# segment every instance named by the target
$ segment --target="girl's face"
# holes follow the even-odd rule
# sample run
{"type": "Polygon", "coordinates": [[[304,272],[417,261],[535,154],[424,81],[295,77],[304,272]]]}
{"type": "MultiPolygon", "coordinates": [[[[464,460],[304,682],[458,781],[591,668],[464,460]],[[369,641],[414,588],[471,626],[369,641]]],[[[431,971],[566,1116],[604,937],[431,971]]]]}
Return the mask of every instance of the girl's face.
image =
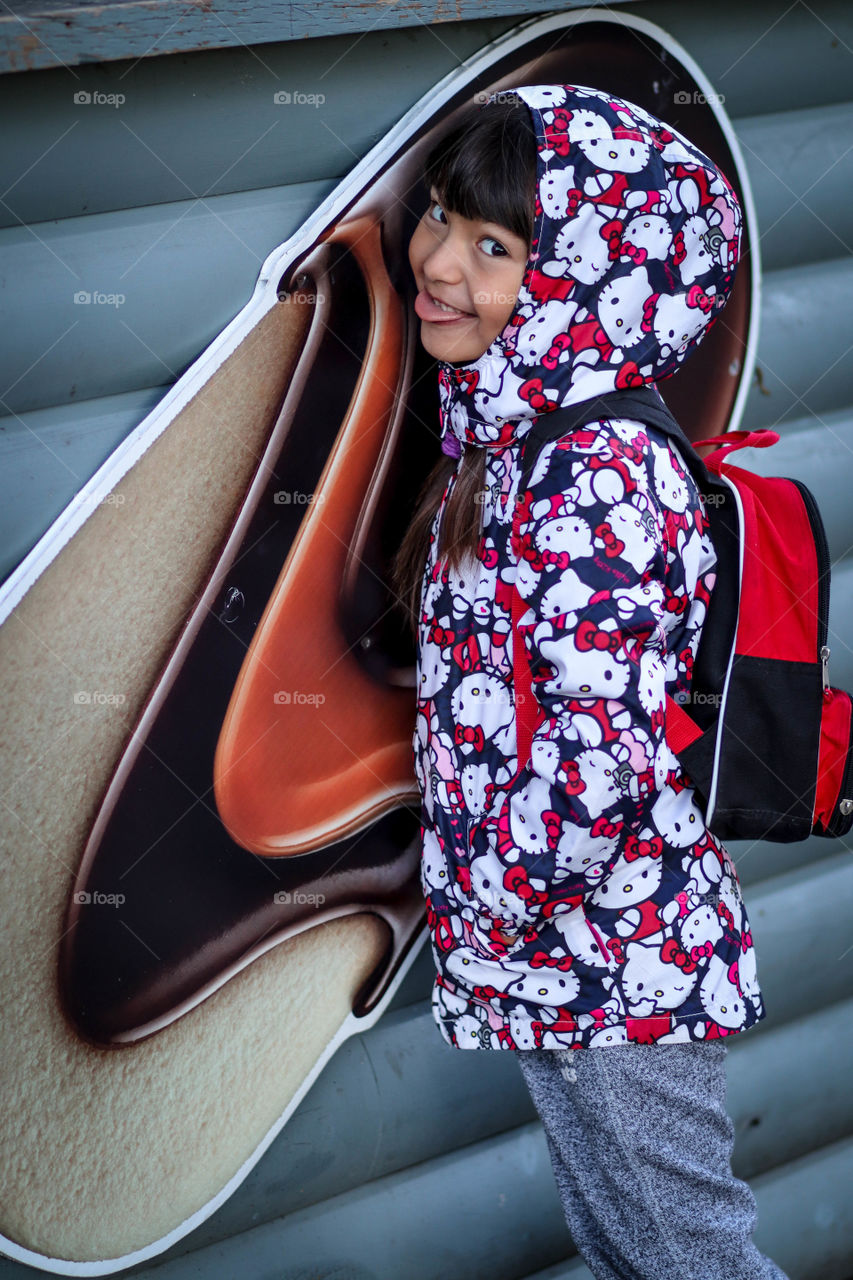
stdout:
{"type": "Polygon", "coordinates": [[[421,341],[426,351],[436,359],[459,364],[469,363],[481,357],[505,326],[513,312],[529,255],[527,242],[503,226],[479,219],[471,220],[444,209],[434,188],[429,204],[409,243],[409,259],[419,291],[414,306],[421,323],[421,341]]]}

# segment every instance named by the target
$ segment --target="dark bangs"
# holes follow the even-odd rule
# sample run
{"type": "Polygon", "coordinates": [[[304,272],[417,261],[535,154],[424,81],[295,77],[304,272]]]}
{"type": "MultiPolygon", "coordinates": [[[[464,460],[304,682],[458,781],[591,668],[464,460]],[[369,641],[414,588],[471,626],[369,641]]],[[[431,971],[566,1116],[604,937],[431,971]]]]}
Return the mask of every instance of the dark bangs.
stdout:
{"type": "Polygon", "coordinates": [[[453,129],[432,148],[425,163],[424,178],[441,196],[441,202],[448,210],[471,220],[479,219],[503,225],[530,244],[533,234],[536,181],[537,142],[531,115],[525,103],[510,93],[505,93],[495,102],[473,106],[453,129]]]}

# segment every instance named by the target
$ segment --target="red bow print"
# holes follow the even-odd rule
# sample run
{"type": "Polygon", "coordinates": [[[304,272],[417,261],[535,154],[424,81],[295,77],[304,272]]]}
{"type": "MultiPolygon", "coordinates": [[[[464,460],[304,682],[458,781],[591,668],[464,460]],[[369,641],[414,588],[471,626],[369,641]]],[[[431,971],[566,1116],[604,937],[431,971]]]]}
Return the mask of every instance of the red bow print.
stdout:
{"type": "Polygon", "coordinates": [[[553,850],[557,848],[561,832],[561,820],[560,816],[556,811],[546,810],[542,815],[546,827],[548,848],[553,850]]]}
{"type": "Polygon", "coordinates": [[[559,362],[560,355],[567,350],[571,350],[571,339],[568,333],[561,333],[556,336],[551,345],[547,353],[542,357],[542,364],[550,370],[556,369],[559,362]]]}
{"type": "Polygon", "coordinates": [[[696,964],[686,952],[678,944],[674,938],[670,938],[664,944],[661,951],[661,959],[665,962],[674,964],[681,968],[686,974],[695,971],[696,964]]]}
{"type": "Polygon", "coordinates": [[[595,533],[598,538],[602,539],[604,543],[605,555],[612,558],[620,555],[625,547],[625,543],[616,536],[608,522],[604,522],[595,528],[595,533]]]}
{"type": "Polygon", "coordinates": [[[482,664],[482,660],[475,636],[471,635],[466,639],[455,644],[452,651],[453,659],[460,669],[466,672],[480,671],[482,664]]]}
{"type": "Polygon", "coordinates": [[[610,261],[615,261],[621,256],[630,258],[638,267],[647,259],[647,252],[644,248],[636,246],[631,242],[622,240],[624,225],[620,219],[613,219],[605,224],[600,231],[601,237],[607,241],[610,261]]]}
{"type": "Polygon", "coordinates": [[[562,971],[568,971],[572,965],[574,957],[570,956],[561,956],[551,955],[544,951],[536,951],[529,961],[531,967],[536,968],[547,967],[556,968],[562,971]]]}
{"type": "Polygon", "coordinates": [[[580,189],[574,188],[568,191],[567,214],[568,219],[574,217],[583,200],[583,194],[580,189]]]}
{"type": "Polygon", "coordinates": [[[472,394],[478,385],[479,377],[479,373],[475,371],[452,370],[451,375],[453,382],[467,394],[472,394]]]}
{"type": "Polygon", "coordinates": [[[433,934],[438,949],[442,951],[451,951],[456,947],[457,943],[453,936],[451,925],[447,917],[442,916],[436,919],[433,934]]]}
{"type": "Polygon", "coordinates": [[[697,308],[706,314],[710,313],[714,307],[715,301],[713,297],[706,294],[698,284],[693,284],[687,294],[687,306],[690,308],[697,308]]]}
{"type": "Polygon", "coordinates": [[[522,867],[517,865],[508,869],[503,876],[503,884],[505,888],[527,902],[536,904],[545,901],[545,893],[539,893],[529,884],[526,870],[522,867]]]}
{"type": "Polygon", "coordinates": [[[633,442],[627,442],[614,435],[607,436],[607,443],[613,453],[620,458],[626,458],[638,465],[642,463],[643,457],[642,446],[649,447],[649,441],[645,433],[639,433],[633,442]]]}
{"type": "Polygon", "coordinates": [[[640,373],[638,367],[634,361],[626,361],[619,368],[616,379],[616,385],[617,389],[621,389],[630,387],[643,385],[646,381],[640,373]]]}
{"type": "Polygon", "coordinates": [[[458,723],[455,729],[454,740],[457,745],[465,743],[472,743],[478,751],[482,751],[484,747],[484,735],[481,726],[464,726],[458,723]]]}
{"type": "Polygon", "coordinates": [[[656,305],[660,297],[660,293],[655,293],[645,300],[643,310],[643,316],[642,327],[645,332],[651,332],[653,328],[654,316],[656,305]]]}
{"type": "Polygon", "coordinates": [[[438,644],[441,648],[453,643],[455,637],[455,632],[441,626],[437,623],[433,622],[429,632],[429,641],[438,644]]]}
{"type": "Polygon", "coordinates": [[[611,818],[600,816],[593,823],[591,830],[592,837],[599,838],[610,839],[618,837],[624,825],[624,822],[616,822],[611,818]]]}
{"type": "Polygon", "coordinates": [[[609,257],[612,262],[619,258],[622,247],[621,237],[623,229],[623,223],[618,219],[613,219],[602,226],[600,230],[601,237],[608,243],[609,257]]]}
{"type": "Polygon", "coordinates": [[[572,113],[564,108],[559,108],[552,111],[552,122],[545,125],[544,132],[546,146],[552,149],[560,156],[568,156],[570,148],[570,141],[568,135],[568,130],[572,113]]]}
{"type": "Polygon", "coordinates": [[[714,952],[713,944],[709,940],[701,945],[692,947],[690,951],[690,956],[693,961],[696,962],[706,955],[710,958],[714,952]]]}
{"type": "Polygon", "coordinates": [[[626,861],[631,862],[641,857],[660,858],[663,847],[662,839],[656,836],[649,840],[644,840],[631,834],[625,842],[624,855],[626,861]]]}
{"type": "Polygon", "coordinates": [[[470,897],[471,889],[471,876],[469,867],[460,865],[456,868],[455,875],[456,881],[460,886],[466,895],[470,897]]]}
{"type": "Polygon", "coordinates": [[[568,794],[575,795],[582,793],[586,789],[586,785],[581,776],[577,761],[571,760],[563,764],[563,768],[566,775],[565,788],[568,794]]]}
{"type": "Polygon", "coordinates": [[[646,249],[640,246],[636,246],[631,242],[623,242],[620,251],[621,256],[627,256],[638,266],[645,262],[647,255],[646,249]]]}
{"type": "Polygon", "coordinates": [[[615,653],[619,653],[622,643],[622,637],[619,631],[608,632],[598,627],[589,620],[584,620],[578,627],[575,640],[577,649],[584,651],[595,649],[615,653]]]}
{"type": "Polygon", "coordinates": [[[555,566],[561,569],[567,569],[572,561],[568,552],[562,552],[558,553],[550,551],[544,551],[541,555],[541,564],[547,566],[555,566]]]}
{"type": "Polygon", "coordinates": [[[717,913],[726,923],[730,929],[733,929],[734,919],[732,912],[725,903],[720,902],[717,907],[717,913]]]}
{"type": "Polygon", "coordinates": [[[556,408],[556,404],[548,400],[544,394],[542,380],[534,378],[524,382],[519,389],[519,396],[525,400],[535,409],[541,412],[549,412],[556,408]]]}

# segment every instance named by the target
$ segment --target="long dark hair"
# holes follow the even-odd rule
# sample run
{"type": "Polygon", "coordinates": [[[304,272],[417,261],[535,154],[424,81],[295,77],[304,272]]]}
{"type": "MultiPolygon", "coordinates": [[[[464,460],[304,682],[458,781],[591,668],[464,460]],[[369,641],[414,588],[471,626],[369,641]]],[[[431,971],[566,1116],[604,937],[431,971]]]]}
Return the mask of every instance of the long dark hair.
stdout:
{"type": "MultiPolygon", "coordinates": [[[[426,158],[423,174],[425,185],[434,187],[444,208],[468,219],[484,219],[506,227],[530,245],[532,239],[536,172],[536,137],[530,113],[522,100],[507,92],[495,101],[470,108],[457,125],[434,146],[426,158]]],[[[453,472],[458,468],[455,484],[442,516],[437,555],[457,570],[468,555],[477,555],[481,534],[482,493],[485,485],[486,453],[485,447],[464,447],[460,461],[441,454],[422,485],[411,521],[392,564],[392,585],[412,628],[416,632],[420,601],[420,587],[428,551],[431,525],[453,472]]]]}

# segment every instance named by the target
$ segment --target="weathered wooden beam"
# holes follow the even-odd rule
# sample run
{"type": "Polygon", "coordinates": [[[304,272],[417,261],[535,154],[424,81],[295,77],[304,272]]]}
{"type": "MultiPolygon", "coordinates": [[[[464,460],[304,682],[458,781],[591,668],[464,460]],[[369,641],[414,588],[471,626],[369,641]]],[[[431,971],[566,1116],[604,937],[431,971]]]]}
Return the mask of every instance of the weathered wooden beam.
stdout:
{"type": "MultiPolygon", "coordinates": [[[[20,0],[0,13],[0,71],[15,71],[153,56],[173,52],[205,50],[344,34],[359,36],[367,31],[497,17],[520,18],[554,9],[553,0],[318,0],[310,5],[282,0],[108,0],[103,3],[52,3],[48,0],[20,0]]],[[[604,0],[563,0],[560,9],[588,7],[604,0]]]]}

